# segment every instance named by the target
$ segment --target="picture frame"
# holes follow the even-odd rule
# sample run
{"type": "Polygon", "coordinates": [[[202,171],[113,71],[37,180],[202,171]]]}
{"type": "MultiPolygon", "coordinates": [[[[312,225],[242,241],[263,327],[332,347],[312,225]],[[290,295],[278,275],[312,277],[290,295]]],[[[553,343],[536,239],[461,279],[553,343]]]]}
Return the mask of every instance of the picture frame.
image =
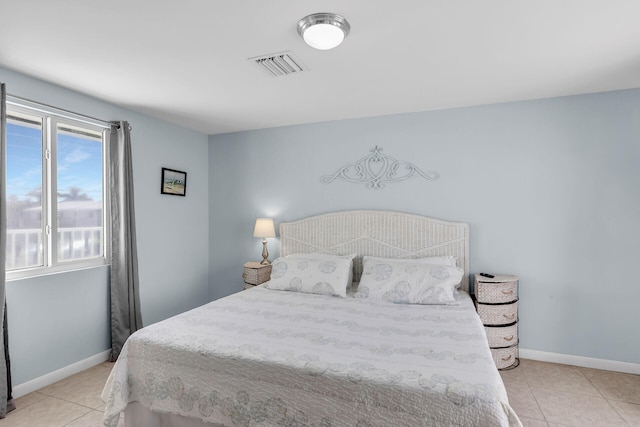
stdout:
{"type": "Polygon", "coordinates": [[[164,194],[178,196],[186,196],[187,178],[187,172],[162,167],[161,188],[161,194],[164,194]]]}

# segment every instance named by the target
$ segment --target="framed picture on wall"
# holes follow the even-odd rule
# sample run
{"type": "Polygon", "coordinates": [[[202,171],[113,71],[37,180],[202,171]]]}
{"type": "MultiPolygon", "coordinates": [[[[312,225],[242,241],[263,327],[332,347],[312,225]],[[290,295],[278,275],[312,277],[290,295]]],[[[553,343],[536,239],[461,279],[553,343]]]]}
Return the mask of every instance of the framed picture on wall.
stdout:
{"type": "Polygon", "coordinates": [[[162,168],[161,190],[161,194],[175,195],[180,196],[186,196],[187,177],[187,173],[182,171],[175,170],[167,168],[162,168]]]}

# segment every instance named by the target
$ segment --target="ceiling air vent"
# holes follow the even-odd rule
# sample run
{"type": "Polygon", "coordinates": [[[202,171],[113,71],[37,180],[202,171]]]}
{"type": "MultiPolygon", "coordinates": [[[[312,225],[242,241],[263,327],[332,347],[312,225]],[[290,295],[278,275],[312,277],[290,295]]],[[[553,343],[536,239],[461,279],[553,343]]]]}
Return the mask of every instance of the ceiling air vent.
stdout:
{"type": "Polygon", "coordinates": [[[278,77],[301,72],[307,70],[300,60],[294,56],[292,52],[288,51],[287,52],[283,52],[265,55],[249,58],[250,61],[254,62],[272,76],[278,77]]]}

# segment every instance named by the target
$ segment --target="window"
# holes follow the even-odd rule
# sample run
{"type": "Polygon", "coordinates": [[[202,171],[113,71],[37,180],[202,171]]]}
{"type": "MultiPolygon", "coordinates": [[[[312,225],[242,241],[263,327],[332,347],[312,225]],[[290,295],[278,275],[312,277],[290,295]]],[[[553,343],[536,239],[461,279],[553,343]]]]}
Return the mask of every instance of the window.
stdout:
{"type": "Polygon", "coordinates": [[[7,151],[6,155],[7,233],[6,269],[8,279],[104,264],[108,252],[104,226],[107,222],[105,203],[107,198],[104,160],[105,156],[107,132],[106,127],[60,115],[53,109],[36,108],[12,104],[7,105],[7,151]]]}

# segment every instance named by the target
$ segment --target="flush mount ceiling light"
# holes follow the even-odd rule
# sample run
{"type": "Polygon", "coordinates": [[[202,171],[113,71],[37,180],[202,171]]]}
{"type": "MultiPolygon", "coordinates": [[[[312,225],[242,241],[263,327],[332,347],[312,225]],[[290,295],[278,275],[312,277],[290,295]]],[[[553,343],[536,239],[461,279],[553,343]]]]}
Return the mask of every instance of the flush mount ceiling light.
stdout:
{"type": "Polygon", "coordinates": [[[309,46],[321,50],[326,50],[334,48],[341,44],[344,39],[349,33],[350,29],[350,25],[345,18],[337,14],[329,13],[314,13],[303,18],[298,22],[297,29],[298,33],[309,46]]]}

